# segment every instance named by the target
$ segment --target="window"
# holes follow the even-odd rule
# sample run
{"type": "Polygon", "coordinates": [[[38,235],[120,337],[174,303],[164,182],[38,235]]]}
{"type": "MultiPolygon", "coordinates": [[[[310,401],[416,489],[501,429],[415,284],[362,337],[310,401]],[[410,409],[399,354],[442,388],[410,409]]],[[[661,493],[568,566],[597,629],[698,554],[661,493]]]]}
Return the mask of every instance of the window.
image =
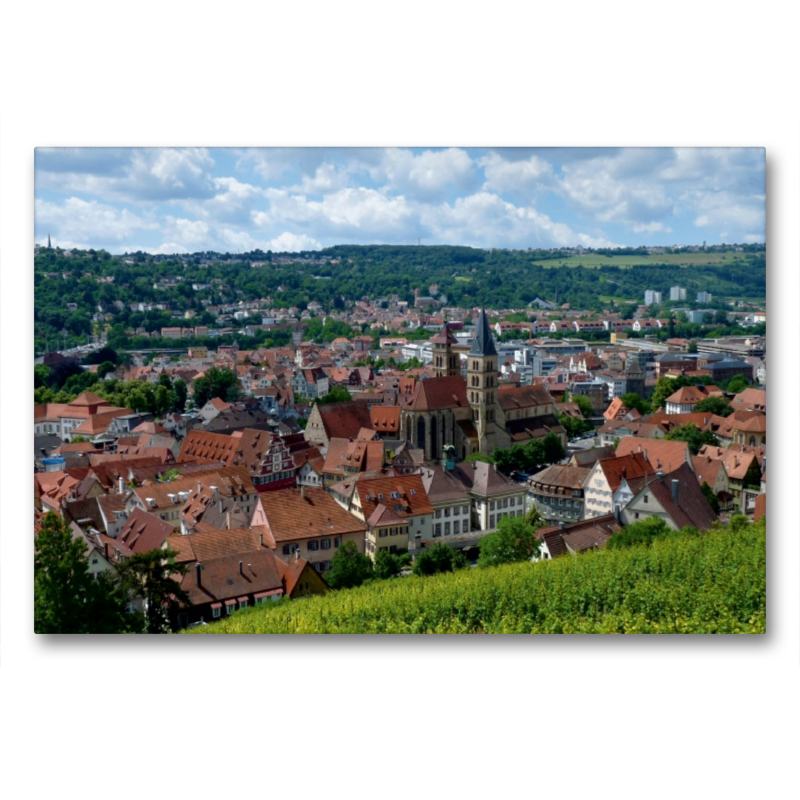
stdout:
{"type": "Polygon", "coordinates": [[[494,528],[495,526],[495,515],[490,515],[489,522],[489,528],[494,528]]]}
{"type": "Polygon", "coordinates": [[[319,548],[319,542],[317,541],[312,541],[308,542],[308,550],[311,551],[317,551],[319,548]]]}
{"type": "Polygon", "coordinates": [[[442,534],[441,527],[442,529],[441,523],[435,523],[434,537],[440,537],[442,534]]]}
{"type": "Polygon", "coordinates": [[[379,532],[379,537],[386,537],[388,533],[388,530],[386,529],[380,529],[379,532]]]}
{"type": "Polygon", "coordinates": [[[246,608],[248,605],[248,600],[244,599],[239,601],[239,608],[246,608]]]}
{"type": "Polygon", "coordinates": [[[449,537],[450,533],[450,522],[445,522],[444,525],[444,535],[449,537]]]}
{"type": "Polygon", "coordinates": [[[340,546],[341,542],[341,538],[340,536],[336,536],[335,538],[334,536],[334,548],[338,548],[340,546]]]}
{"type": "Polygon", "coordinates": [[[451,509],[449,507],[444,509],[444,516],[446,517],[450,517],[451,513],[451,509]]]}
{"type": "Polygon", "coordinates": [[[436,519],[440,519],[441,517],[441,510],[439,509],[438,508],[435,512],[435,517],[436,519]]]}
{"type": "Polygon", "coordinates": [[[229,615],[233,613],[236,609],[235,601],[231,603],[226,603],[226,613],[229,615]]]}
{"type": "Polygon", "coordinates": [[[508,500],[509,499],[505,498],[503,500],[503,508],[507,508],[508,506],[508,500]]]}
{"type": "Polygon", "coordinates": [[[321,541],[321,548],[324,549],[330,549],[331,547],[331,542],[330,538],[326,538],[321,541]]]}
{"type": "Polygon", "coordinates": [[[643,497],[643,501],[644,503],[648,503],[649,501],[648,495],[646,493],[643,497]]]}
{"type": "Polygon", "coordinates": [[[92,564],[96,564],[98,563],[98,559],[97,558],[93,558],[91,562],[92,564]]]}
{"type": "Polygon", "coordinates": [[[283,545],[282,551],[284,555],[289,555],[293,553],[298,549],[296,545],[283,545]]]}
{"type": "Polygon", "coordinates": [[[464,505],[463,507],[462,505],[462,513],[463,515],[467,515],[469,511],[469,507],[468,505],[464,505]]]}
{"type": "Polygon", "coordinates": [[[216,619],[221,617],[221,607],[214,607],[216,608],[212,608],[212,618],[216,619]]]}
{"type": "Polygon", "coordinates": [[[457,536],[460,532],[460,522],[461,521],[457,520],[453,522],[453,534],[457,536]]]}

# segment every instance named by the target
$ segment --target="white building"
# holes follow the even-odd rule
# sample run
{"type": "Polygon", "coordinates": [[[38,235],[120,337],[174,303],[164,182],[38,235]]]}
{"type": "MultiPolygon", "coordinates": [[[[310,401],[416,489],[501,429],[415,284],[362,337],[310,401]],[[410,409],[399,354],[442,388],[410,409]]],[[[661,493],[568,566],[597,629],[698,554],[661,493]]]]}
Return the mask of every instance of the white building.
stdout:
{"type": "Polygon", "coordinates": [[[705,292],[697,292],[696,302],[701,303],[708,303],[712,301],[712,294],[705,292]]]}
{"type": "Polygon", "coordinates": [[[685,288],[677,286],[670,288],[670,301],[677,301],[686,300],[687,292],[685,288]]]}
{"type": "Polygon", "coordinates": [[[654,304],[660,304],[662,301],[662,293],[657,291],[651,290],[646,290],[644,297],[644,304],[647,306],[654,304]]]}

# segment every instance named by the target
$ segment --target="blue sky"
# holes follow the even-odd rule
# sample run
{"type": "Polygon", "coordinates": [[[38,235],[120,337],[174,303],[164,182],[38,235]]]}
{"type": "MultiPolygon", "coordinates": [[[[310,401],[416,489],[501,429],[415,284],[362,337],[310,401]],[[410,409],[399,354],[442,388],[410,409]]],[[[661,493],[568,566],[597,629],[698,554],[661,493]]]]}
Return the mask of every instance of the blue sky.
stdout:
{"type": "Polygon", "coordinates": [[[252,250],[299,251],[345,243],[440,244],[512,248],[576,246],[599,247],[765,241],[765,151],[760,148],[280,148],[38,148],[35,157],[35,242],[44,243],[49,232],[55,244],[65,247],[104,248],[113,253],[140,250],[163,253],[209,250],[228,252],[252,250]]]}

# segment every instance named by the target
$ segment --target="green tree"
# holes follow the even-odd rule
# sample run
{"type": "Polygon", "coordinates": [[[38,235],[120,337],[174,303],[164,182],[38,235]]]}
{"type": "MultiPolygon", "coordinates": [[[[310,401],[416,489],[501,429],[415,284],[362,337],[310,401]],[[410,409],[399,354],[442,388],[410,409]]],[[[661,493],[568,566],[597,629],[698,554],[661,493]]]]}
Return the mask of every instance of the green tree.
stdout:
{"type": "Polygon", "coordinates": [[[36,538],[34,560],[34,632],[39,633],[128,633],[141,631],[141,618],[127,613],[128,595],[113,578],[101,575],[95,580],[89,572],[87,546],[83,540],[73,535],[69,525],[53,512],[48,512],[44,517],[41,530],[36,538]]]}
{"type": "Polygon", "coordinates": [[[692,455],[697,455],[702,446],[706,445],[719,446],[719,440],[711,431],[705,430],[701,431],[693,422],[686,425],[677,427],[670,431],[665,437],[666,440],[687,442],[692,455]]]}
{"type": "Polygon", "coordinates": [[[505,516],[500,521],[497,531],[484,537],[480,541],[480,553],[477,566],[483,567],[528,560],[539,554],[540,545],[535,536],[535,530],[524,517],[517,517],[505,516]]]}
{"type": "Polygon", "coordinates": [[[453,572],[468,566],[468,561],[463,552],[442,543],[438,543],[425,549],[415,558],[412,570],[415,575],[424,576],[447,572],[453,572]]]}
{"type": "Polygon", "coordinates": [[[559,436],[553,433],[548,433],[543,440],[544,457],[545,463],[551,464],[559,461],[564,458],[566,452],[559,436]]]}
{"type": "Polygon", "coordinates": [[[173,390],[175,397],[173,410],[174,410],[180,413],[185,411],[188,392],[186,384],[182,379],[178,378],[173,382],[173,390]]]}
{"type": "Polygon", "coordinates": [[[585,419],[590,419],[593,415],[593,411],[591,403],[588,397],[580,395],[571,398],[571,401],[578,405],[582,414],[585,419]]]}
{"type": "Polygon", "coordinates": [[[350,402],[352,399],[352,395],[345,386],[333,386],[326,395],[319,399],[319,404],[326,404],[344,402],[350,402]]]}
{"type": "Polygon", "coordinates": [[[719,516],[720,508],[718,499],[712,488],[706,481],[702,481],[701,489],[708,500],[715,514],[719,516]]]}
{"type": "Polygon", "coordinates": [[[620,531],[612,535],[605,546],[609,549],[622,549],[641,544],[650,545],[654,539],[666,537],[670,529],[664,520],[656,517],[651,517],[626,526],[620,531]]]}
{"type": "Polygon", "coordinates": [[[580,435],[594,430],[594,426],[587,420],[574,417],[567,414],[559,414],[558,419],[570,439],[580,435]]]}
{"type": "Polygon", "coordinates": [[[749,382],[743,375],[738,375],[729,379],[724,385],[725,391],[735,394],[739,393],[750,386],[749,382]]]}
{"type": "Polygon", "coordinates": [[[119,573],[124,585],[131,594],[144,599],[145,633],[162,634],[176,628],[175,618],[178,611],[191,605],[188,595],[173,575],[185,575],[188,570],[188,564],[175,562],[175,552],[168,547],[130,556],[119,566],[119,573]]]}
{"type": "Polygon", "coordinates": [[[331,567],[326,576],[326,581],[331,588],[338,589],[357,587],[373,576],[373,566],[369,557],[359,552],[355,543],[351,541],[346,541],[339,548],[331,561],[331,567]]]}
{"type": "Polygon", "coordinates": [[[733,413],[733,409],[730,404],[727,398],[722,396],[712,396],[702,400],[694,406],[694,412],[709,412],[719,416],[726,417],[733,413]]]}
{"type": "Polygon", "coordinates": [[[202,408],[209,399],[219,398],[226,402],[233,402],[241,398],[241,387],[235,372],[227,368],[211,367],[203,376],[195,380],[194,385],[195,389],[194,398],[197,407],[202,408]]]}
{"type": "Polygon", "coordinates": [[[635,392],[629,392],[620,397],[623,403],[629,411],[636,409],[641,415],[646,415],[652,413],[652,408],[650,403],[635,392]]]}
{"type": "Polygon", "coordinates": [[[379,550],[376,555],[374,565],[374,577],[381,579],[386,579],[398,575],[402,569],[402,562],[399,556],[384,550],[379,550]]]}

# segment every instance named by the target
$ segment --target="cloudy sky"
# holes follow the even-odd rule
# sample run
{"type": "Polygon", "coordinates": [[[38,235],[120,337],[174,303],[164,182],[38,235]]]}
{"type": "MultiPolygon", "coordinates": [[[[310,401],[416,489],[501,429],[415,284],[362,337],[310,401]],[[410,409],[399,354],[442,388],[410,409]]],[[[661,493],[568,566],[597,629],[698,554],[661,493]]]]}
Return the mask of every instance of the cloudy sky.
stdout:
{"type": "Polygon", "coordinates": [[[67,247],[104,248],[113,253],[141,250],[164,253],[210,250],[228,252],[252,250],[299,251],[343,243],[442,244],[513,248],[575,246],[593,247],[765,241],[765,151],[761,149],[710,149],[624,148],[620,149],[466,148],[260,149],[38,148],[35,157],[35,240],[67,247]]]}

